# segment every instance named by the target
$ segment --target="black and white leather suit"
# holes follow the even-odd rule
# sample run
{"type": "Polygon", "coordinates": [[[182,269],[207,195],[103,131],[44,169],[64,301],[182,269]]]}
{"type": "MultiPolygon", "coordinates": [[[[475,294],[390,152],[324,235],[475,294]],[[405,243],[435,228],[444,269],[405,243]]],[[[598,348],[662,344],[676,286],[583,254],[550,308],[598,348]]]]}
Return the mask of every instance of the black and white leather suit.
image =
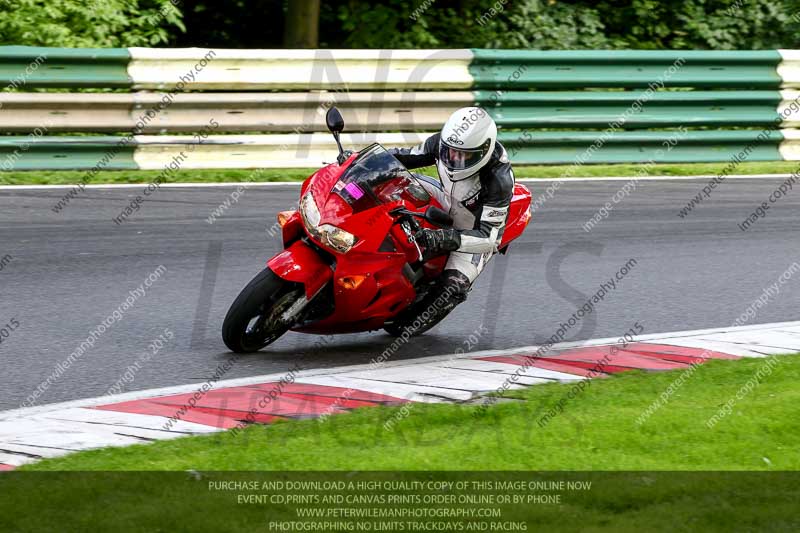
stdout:
{"type": "Polygon", "coordinates": [[[442,162],[438,161],[441,133],[436,133],[416,147],[388,150],[409,170],[436,165],[440,180],[416,174],[421,183],[449,212],[454,221],[453,227],[460,238],[458,249],[451,251],[445,270],[445,275],[450,271],[457,271],[467,278],[467,289],[476,279],[497,249],[503,234],[513,193],[515,179],[506,149],[497,141],[490,159],[472,175],[457,181],[450,179],[451,174],[442,162]]]}

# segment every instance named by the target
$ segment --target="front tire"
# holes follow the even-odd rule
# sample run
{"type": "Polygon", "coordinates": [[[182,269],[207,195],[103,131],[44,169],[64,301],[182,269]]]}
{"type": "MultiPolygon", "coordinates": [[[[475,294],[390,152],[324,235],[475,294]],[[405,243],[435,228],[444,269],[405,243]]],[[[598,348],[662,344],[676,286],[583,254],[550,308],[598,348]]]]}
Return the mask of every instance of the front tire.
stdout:
{"type": "Polygon", "coordinates": [[[285,281],[266,267],[242,290],[231,306],[223,322],[222,335],[225,344],[232,352],[243,353],[256,352],[275,341],[293,326],[293,321],[284,322],[281,317],[296,301],[304,296],[304,288],[300,285],[285,281]]]}

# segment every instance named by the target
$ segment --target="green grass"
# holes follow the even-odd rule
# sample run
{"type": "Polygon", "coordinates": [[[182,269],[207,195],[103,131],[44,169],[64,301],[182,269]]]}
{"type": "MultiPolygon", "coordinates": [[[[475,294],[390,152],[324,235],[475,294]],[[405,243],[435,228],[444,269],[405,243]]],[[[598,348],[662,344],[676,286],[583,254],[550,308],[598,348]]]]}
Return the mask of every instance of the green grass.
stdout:
{"type": "MultiPolygon", "coordinates": [[[[312,173],[313,169],[263,169],[258,171],[250,170],[221,169],[217,170],[180,170],[173,172],[167,182],[178,183],[197,183],[242,182],[254,181],[255,172],[261,173],[256,181],[264,182],[285,181],[302,181],[312,173]]],[[[13,171],[11,172],[0,172],[0,185],[78,184],[84,177],[85,171],[13,171]]],[[[100,171],[86,183],[95,184],[150,183],[160,174],[161,170],[122,170],[118,171],[100,171]]]]}
{"type": "Polygon", "coordinates": [[[783,357],[770,375],[711,430],[704,423],[765,363],[761,360],[713,361],[702,367],[675,393],[670,402],[639,427],[635,420],[679,374],[672,372],[653,373],[633,372],[591,382],[584,392],[568,402],[564,411],[539,428],[538,419],[566,393],[572,385],[552,384],[533,387],[512,394],[520,400],[499,403],[489,408],[483,416],[473,417],[475,405],[415,404],[390,432],[383,429],[384,422],[396,416],[399,408],[368,408],[329,418],[324,424],[316,420],[291,421],[250,427],[238,435],[224,433],[128,447],[88,451],[34,464],[23,470],[537,470],[800,470],[800,424],[800,357],[783,357]]]}
{"type": "MultiPolygon", "coordinates": [[[[515,168],[515,175],[519,178],[557,178],[562,176],[568,171],[574,177],[604,177],[608,176],[621,177],[638,176],[642,175],[643,166],[635,164],[615,164],[611,165],[583,165],[577,171],[568,166],[532,166],[515,168]]],[[[729,163],[677,163],[675,164],[658,164],[647,167],[647,175],[654,176],[683,176],[706,175],[719,175],[729,163]]],[[[779,162],[745,162],[738,165],[732,173],[744,175],[761,174],[788,174],[797,171],[800,163],[788,161],[779,162]]]]}
{"type": "MultiPolygon", "coordinates": [[[[561,495],[560,504],[494,505],[502,511],[502,521],[524,521],[528,531],[798,531],[800,523],[795,507],[800,496],[799,470],[800,357],[781,357],[773,370],[710,431],[704,423],[765,364],[764,360],[713,361],[703,366],[676,391],[670,402],[640,427],[634,421],[678,376],[677,372],[648,373],[634,372],[594,381],[543,428],[537,424],[544,411],[564,397],[570,385],[550,384],[513,392],[514,400],[490,406],[483,416],[474,417],[475,405],[414,405],[390,432],[383,429],[384,422],[395,417],[401,408],[365,408],[324,421],[305,420],[250,427],[238,436],[226,433],[130,447],[90,451],[45,461],[0,476],[0,531],[276,531],[269,521],[299,520],[296,509],[320,507],[303,503],[240,503],[238,495],[291,493],[285,490],[211,490],[210,481],[341,480],[481,480],[492,479],[592,481],[591,490],[542,492],[561,495]],[[738,472],[734,470],[792,470],[796,472],[738,472]],[[178,472],[145,472],[141,470],[169,470],[178,472]],[[687,472],[729,469],[725,472],[687,472]]],[[[398,505],[330,505],[322,507],[394,508],[398,505]]],[[[342,491],[294,490],[292,494],[338,494],[342,491]]],[[[533,494],[538,491],[499,490],[496,494],[533,494]]],[[[480,519],[458,518],[465,528],[480,519]]],[[[383,489],[349,493],[381,494],[383,489]]],[[[448,508],[488,507],[469,504],[448,508]]],[[[413,508],[442,506],[409,504],[413,508]]],[[[331,526],[319,531],[341,531],[331,526]]],[[[489,531],[487,525],[473,530],[489,531]]]]}
{"type": "MultiPolygon", "coordinates": [[[[568,169],[576,177],[613,176],[625,177],[640,175],[642,165],[626,164],[614,165],[585,165],[576,172],[568,166],[515,166],[515,175],[519,178],[557,178],[563,176],[568,169]]],[[[77,184],[83,179],[85,171],[13,171],[0,173],[0,185],[65,184],[77,184]]],[[[239,182],[253,181],[254,170],[180,170],[172,174],[169,181],[178,183],[239,182]]],[[[661,164],[650,167],[648,175],[715,175],[721,172],[726,163],[698,163],[696,164],[661,164]]],[[[157,170],[100,171],[87,183],[96,184],[135,183],[150,183],[161,171],[157,170]]],[[[735,174],[783,174],[795,172],[798,167],[797,162],[744,162],[735,169],[735,174]]],[[[258,181],[302,181],[315,170],[310,168],[302,169],[262,169],[258,181]]],[[[436,172],[432,166],[418,171],[432,175],[436,172]]]]}

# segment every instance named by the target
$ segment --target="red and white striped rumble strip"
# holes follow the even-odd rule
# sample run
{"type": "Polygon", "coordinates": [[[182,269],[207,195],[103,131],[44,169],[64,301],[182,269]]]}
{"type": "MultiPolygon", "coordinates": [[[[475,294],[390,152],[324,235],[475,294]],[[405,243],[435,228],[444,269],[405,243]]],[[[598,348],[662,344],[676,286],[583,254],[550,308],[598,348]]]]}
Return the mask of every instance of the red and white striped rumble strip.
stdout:
{"type": "Polygon", "coordinates": [[[252,423],[266,424],[275,420],[317,418],[346,412],[356,408],[412,402],[460,402],[473,400],[489,392],[552,382],[573,382],[632,370],[663,371],[678,370],[712,359],[738,359],[800,352],[800,321],[641,336],[627,345],[617,344],[618,338],[556,344],[544,354],[538,354],[536,346],[385,362],[381,366],[365,365],[298,371],[288,384],[280,374],[221,381],[212,389],[198,395],[199,385],[193,384],[0,412],[0,472],[44,458],[56,457],[77,451],[112,446],[123,446],[240,428],[252,423]]]}

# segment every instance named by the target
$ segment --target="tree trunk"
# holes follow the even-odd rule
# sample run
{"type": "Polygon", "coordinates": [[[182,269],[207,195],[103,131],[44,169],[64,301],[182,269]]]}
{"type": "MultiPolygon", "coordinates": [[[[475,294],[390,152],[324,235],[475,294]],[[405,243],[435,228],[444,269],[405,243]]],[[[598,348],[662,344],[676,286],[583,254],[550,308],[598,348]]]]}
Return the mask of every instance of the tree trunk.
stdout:
{"type": "Polygon", "coordinates": [[[284,35],[284,45],[288,48],[318,48],[319,27],[320,0],[289,0],[284,35]]]}

